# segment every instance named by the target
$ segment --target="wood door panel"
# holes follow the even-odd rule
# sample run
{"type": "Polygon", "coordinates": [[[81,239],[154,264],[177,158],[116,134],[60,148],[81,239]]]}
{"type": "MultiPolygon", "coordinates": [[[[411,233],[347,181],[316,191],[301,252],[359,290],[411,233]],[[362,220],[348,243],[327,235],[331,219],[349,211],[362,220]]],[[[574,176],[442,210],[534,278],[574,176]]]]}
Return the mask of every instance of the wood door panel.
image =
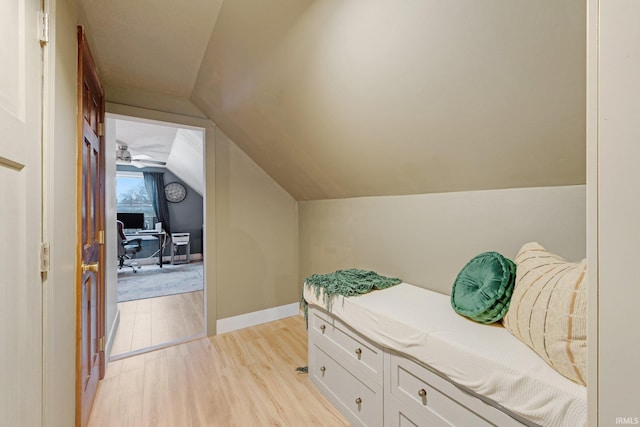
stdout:
{"type": "Polygon", "coordinates": [[[100,158],[99,143],[90,141],[93,139],[98,140],[96,136],[87,135],[87,131],[91,134],[93,130],[85,125],[83,132],[85,136],[82,150],[82,195],[83,199],[81,208],[82,224],[82,247],[85,252],[84,256],[96,256],[99,248],[99,243],[97,240],[97,232],[100,228],[100,215],[97,215],[103,205],[100,202],[100,158]]]}
{"type": "Polygon", "coordinates": [[[98,367],[98,355],[97,340],[91,338],[97,336],[97,317],[95,311],[91,305],[96,293],[97,281],[94,274],[88,274],[82,285],[82,328],[84,332],[81,349],[82,355],[82,361],[81,376],[83,396],[83,405],[90,404],[87,400],[94,396],[97,386],[97,381],[92,381],[92,378],[99,376],[98,367]]]}
{"type": "Polygon", "coordinates": [[[76,426],[86,426],[96,394],[98,382],[104,375],[104,347],[98,343],[104,342],[104,216],[104,181],[105,177],[104,162],[104,139],[100,134],[100,125],[104,117],[104,94],[82,28],[79,28],[78,37],[79,44],[78,71],[78,104],[80,111],[78,116],[79,146],[79,163],[78,167],[81,192],[78,202],[80,253],[80,271],[77,295],[77,337],[76,422],[76,426]]]}

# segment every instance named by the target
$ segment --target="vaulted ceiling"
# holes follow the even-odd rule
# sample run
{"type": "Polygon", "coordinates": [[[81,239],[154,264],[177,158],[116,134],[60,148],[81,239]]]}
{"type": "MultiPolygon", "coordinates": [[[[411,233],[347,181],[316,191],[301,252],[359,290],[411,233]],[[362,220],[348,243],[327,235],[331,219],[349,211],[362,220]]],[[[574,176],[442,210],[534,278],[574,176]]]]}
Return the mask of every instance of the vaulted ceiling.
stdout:
{"type": "Polygon", "coordinates": [[[585,26],[586,12],[583,0],[500,1],[452,0],[187,0],[179,2],[171,0],[82,0],[84,18],[109,101],[210,119],[271,176],[298,200],[573,184],[585,183],[585,26]]]}

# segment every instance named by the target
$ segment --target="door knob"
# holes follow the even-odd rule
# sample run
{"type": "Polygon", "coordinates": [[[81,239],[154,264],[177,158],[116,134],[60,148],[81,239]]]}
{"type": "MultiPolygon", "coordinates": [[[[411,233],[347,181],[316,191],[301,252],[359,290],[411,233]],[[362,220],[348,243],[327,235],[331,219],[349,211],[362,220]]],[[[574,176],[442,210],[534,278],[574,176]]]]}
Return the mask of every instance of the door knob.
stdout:
{"type": "Polygon", "coordinates": [[[82,263],[81,266],[82,273],[85,273],[89,271],[94,272],[98,272],[99,268],[99,263],[97,262],[93,263],[89,263],[89,264],[82,263]]]}

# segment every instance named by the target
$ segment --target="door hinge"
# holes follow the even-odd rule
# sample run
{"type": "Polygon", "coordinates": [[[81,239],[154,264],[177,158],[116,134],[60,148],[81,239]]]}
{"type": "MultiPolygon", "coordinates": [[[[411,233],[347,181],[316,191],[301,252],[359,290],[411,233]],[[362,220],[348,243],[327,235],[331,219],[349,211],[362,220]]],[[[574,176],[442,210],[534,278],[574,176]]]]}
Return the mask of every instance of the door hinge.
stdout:
{"type": "Polygon", "coordinates": [[[99,230],[97,234],[97,240],[99,244],[104,245],[105,241],[104,232],[104,230],[99,230]]]}
{"type": "Polygon", "coordinates": [[[41,243],[40,254],[40,271],[43,272],[48,272],[49,270],[50,262],[50,258],[49,243],[47,242],[43,242],[41,243]]]}
{"type": "Polygon", "coordinates": [[[38,14],[38,36],[40,41],[43,45],[49,43],[49,18],[48,13],[41,11],[38,14]]]}
{"type": "Polygon", "coordinates": [[[100,352],[104,352],[105,350],[105,337],[103,336],[99,338],[98,337],[97,347],[98,347],[97,351],[100,352]]]}
{"type": "Polygon", "coordinates": [[[104,136],[104,123],[100,123],[102,122],[98,123],[97,130],[98,136],[104,136]]]}

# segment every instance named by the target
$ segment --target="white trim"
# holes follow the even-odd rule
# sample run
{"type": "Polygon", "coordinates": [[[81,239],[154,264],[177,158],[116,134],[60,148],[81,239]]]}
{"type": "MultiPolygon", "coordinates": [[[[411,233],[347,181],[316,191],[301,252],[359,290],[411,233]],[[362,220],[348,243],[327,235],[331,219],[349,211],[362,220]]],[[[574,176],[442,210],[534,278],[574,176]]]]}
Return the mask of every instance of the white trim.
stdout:
{"type": "Polygon", "coordinates": [[[600,61],[599,42],[599,20],[600,0],[587,0],[587,15],[586,96],[586,170],[586,247],[587,269],[589,273],[587,277],[587,329],[587,358],[588,362],[587,371],[587,424],[597,426],[600,414],[600,406],[598,399],[600,387],[599,382],[600,356],[599,319],[599,235],[599,179],[600,175],[598,158],[599,154],[599,65],[600,61]]]}
{"type": "Polygon", "coordinates": [[[299,302],[298,302],[245,314],[217,320],[216,326],[217,334],[220,334],[240,329],[257,325],[264,323],[289,317],[299,314],[300,310],[299,302]]]}
{"type": "MultiPolygon", "coordinates": [[[[41,196],[41,233],[42,243],[51,243],[53,233],[54,195],[53,167],[54,167],[55,124],[56,50],[56,1],[44,0],[42,4],[42,12],[48,14],[50,35],[48,44],[42,46],[43,57],[42,72],[42,118],[41,129],[42,133],[41,196]],[[51,23],[54,28],[51,32],[51,23]]],[[[56,330],[56,321],[55,317],[56,297],[58,293],[55,280],[57,270],[50,269],[42,278],[42,305],[41,309],[42,333],[42,383],[41,387],[42,397],[41,406],[42,426],[48,426],[56,424],[55,419],[59,421],[62,417],[56,417],[56,406],[61,400],[56,399],[55,368],[55,358],[61,353],[54,347],[54,337],[57,332],[60,337],[60,330],[56,330]]]]}
{"type": "Polygon", "coordinates": [[[119,326],[120,320],[120,311],[121,310],[117,309],[112,326],[110,330],[108,338],[105,347],[105,371],[110,361],[112,348],[119,326]]]}
{"type": "Polygon", "coordinates": [[[200,332],[189,336],[183,337],[178,338],[178,339],[155,345],[124,353],[118,354],[111,356],[109,361],[112,362],[124,359],[133,356],[144,354],[158,350],[163,349],[192,341],[200,339],[207,337],[204,332],[200,332]]]}

